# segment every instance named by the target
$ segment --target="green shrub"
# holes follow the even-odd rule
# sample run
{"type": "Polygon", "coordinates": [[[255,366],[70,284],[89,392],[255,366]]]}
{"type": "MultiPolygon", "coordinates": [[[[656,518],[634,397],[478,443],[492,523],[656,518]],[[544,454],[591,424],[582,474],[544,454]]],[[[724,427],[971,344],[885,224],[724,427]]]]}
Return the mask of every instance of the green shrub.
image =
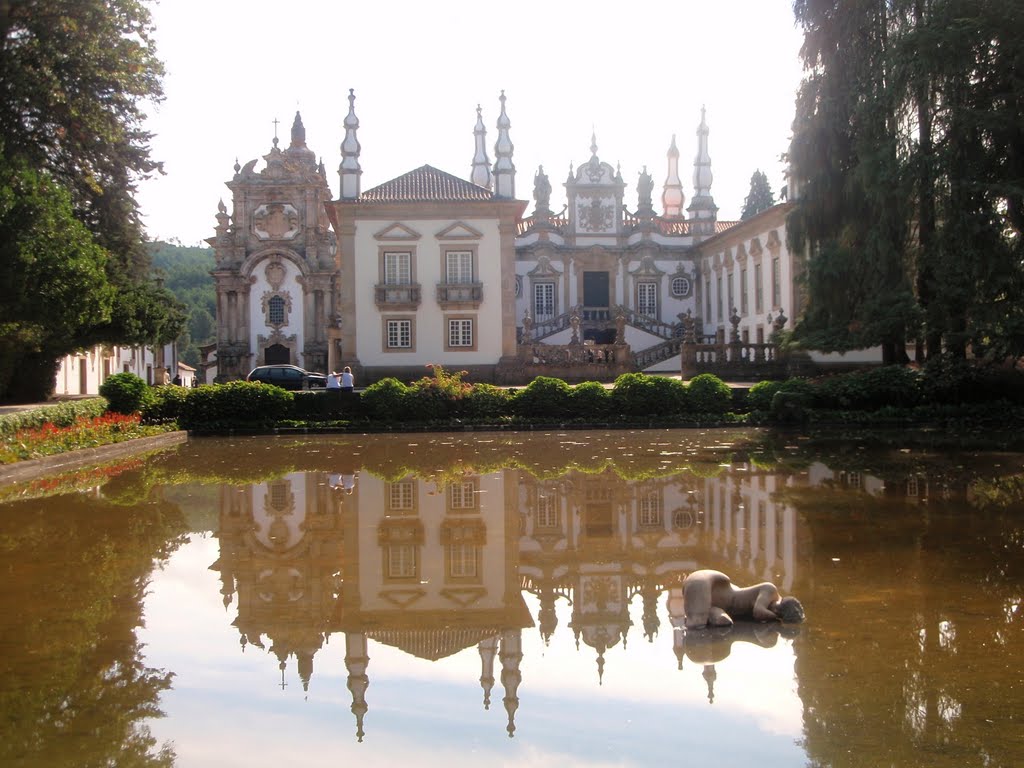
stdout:
{"type": "Polygon", "coordinates": [[[838,375],[822,380],[815,389],[814,407],[841,410],[876,410],[885,406],[910,407],[917,405],[921,400],[921,376],[916,370],[902,366],[893,365],[838,375]]]}
{"type": "Polygon", "coordinates": [[[524,418],[545,419],[559,419],[569,417],[572,413],[571,397],[572,393],[571,387],[561,379],[539,376],[517,394],[512,402],[512,407],[515,414],[524,418]]]}
{"type": "Polygon", "coordinates": [[[361,403],[363,412],[368,418],[388,422],[396,421],[404,419],[407,411],[406,401],[409,391],[409,387],[399,380],[392,377],[387,377],[376,382],[367,387],[361,394],[361,403]]]}
{"type": "Polygon", "coordinates": [[[770,411],[775,420],[785,423],[795,423],[807,421],[807,410],[810,403],[810,397],[806,392],[790,391],[783,389],[775,393],[771,401],[770,411]]]}
{"type": "Polygon", "coordinates": [[[115,374],[107,378],[100,387],[100,393],[108,402],[108,410],[124,414],[129,414],[143,411],[152,400],[153,396],[147,383],[135,374],[124,372],[115,374]]]}
{"type": "Polygon", "coordinates": [[[471,385],[461,379],[467,373],[463,371],[454,373],[448,372],[441,365],[431,364],[426,367],[432,368],[432,375],[426,376],[412,383],[409,387],[406,406],[411,412],[412,418],[418,421],[436,421],[460,417],[464,414],[464,401],[471,389],[471,385]]]}
{"type": "Polygon", "coordinates": [[[143,420],[149,423],[167,423],[179,419],[192,390],[184,387],[172,385],[158,386],[151,389],[150,398],[142,412],[143,420]]]}
{"type": "Polygon", "coordinates": [[[746,398],[746,405],[751,410],[762,411],[766,412],[770,410],[773,397],[777,392],[781,391],[786,382],[775,380],[765,380],[757,383],[749,388],[746,398]]]}
{"type": "Polygon", "coordinates": [[[662,376],[649,375],[640,373],[627,373],[619,376],[614,383],[611,395],[611,404],[615,412],[627,417],[638,417],[681,414],[687,410],[688,395],[686,386],[678,380],[662,376]]]}
{"type": "Polygon", "coordinates": [[[732,406],[732,390],[728,385],[716,376],[705,373],[697,376],[690,380],[687,389],[687,396],[690,410],[695,413],[722,414],[729,412],[732,406]]]}
{"type": "Polygon", "coordinates": [[[220,385],[207,385],[191,390],[179,419],[179,425],[186,429],[217,429],[243,426],[270,425],[291,415],[294,398],[293,393],[275,386],[255,382],[235,381],[220,385]]]}
{"type": "Polygon", "coordinates": [[[1016,403],[1024,403],[1024,373],[1017,370],[994,366],[983,366],[960,358],[944,355],[928,361],[922,372],[922,399],[924,403],[956,404],[987,402],[1006,400],[1016,403]]]}
{"type": "Polygon", "coordinates": [[[466,416],[477,419],[495,419],[510,415],[511,405],[514,395],[510,390],[485,383],[474,384],[465,398],[464,405],[464,411],[466,416]]]}
{"type": "Polygon", "coordinates": [[[600,382],[588,381],[579,384],[572,388],[571,395],[571,404],[574,415],[578,418],[588,420],[603,419],[608,416],[611,406],[611,397],[609,392],[600,382]]]}
{"type": "Polygon", "coordinates": [[[88,399],[69,401],[49,406],[0,416],[0,435],[11,435],[23,429],[35,429],[51,423],[58,427],[69,427],[82,418],[90,419],[100,416],[107,411],[108,405],[105,399],[97,397],[88,399]]]}

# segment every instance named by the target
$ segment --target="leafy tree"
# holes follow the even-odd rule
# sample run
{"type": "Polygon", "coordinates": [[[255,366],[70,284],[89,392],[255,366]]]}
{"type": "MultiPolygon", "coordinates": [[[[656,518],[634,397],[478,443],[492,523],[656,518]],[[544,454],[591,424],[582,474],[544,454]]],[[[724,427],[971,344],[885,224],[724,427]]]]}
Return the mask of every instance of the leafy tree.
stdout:
{"type": "Polygon", "coordinates": [[[1024,354],[1024,310],[1017,299],[1024,288],[1024,113],[1024,83],[1018,74],[1024,57],[1024,17],[1013,0],[866,0],[838,5],[824,0],[796,0],[793,10],[806,35],[802,52],[807,73],[799,93],[789,160],[803,190],[789,221],[790,247],[808,254],[808,307],[793,336],[810,347],[836,351],[882,343],[888,361],[900,361],[906,339],[918,339],[921,357],[945,352],[963,358],[970,351],[996,359],[1024,354]]]}
{"type": "Polygon", "coordinates": [[[52,387],[58,358],[77,348],[81,328],[110,320],[115,294],[105,275],[108,253],[96,244],[85,226],[74,217],[68,193],[50,177],[24,168],[12,167],[0,160],[0,399],[27,400],[52,387]]]}
{"type": "MultiPolygon", "coordinates": [[[[11,185],[12,174],[34,173],[35,181],[24,175],[19,184],[36,185],[34,216],[22,220],[9,209],[4,213],[6,272],[11,279],[7,297],[15,308],[34,303],[62,317],[63,333],[46,336],[61,342],[52,347],[43,342],[33,315],[9,314],[9,337],[29,342],[6,344],[7,354],[21,350],[21,355],[4,361],[6,370],[17,369],[20,396],[40,398],[50,392],[57,358],[68,351],[98,343],[160,343],[177,337],[186,318],[169,292],[151,284],[139,213],[134,197],[137,182],[160,169],[149,155],[149,135],[143,128],[143,102],[160,100],[162,67],[153,50],[149,11],[140,0],[7,0],[0,4],[0,145],[5,185],[11,185]],[[102,270],[91,272],[82,292],[63,295],[60,301],[41,302],[33,279],[44,238],[51,253],[85,254],[87,238],[99,249],[87,258],[102,261],[102,270]],[[40,206],[49,206],[62,223],[76,219],[81,228],[47,222],[40,206]],[[105,293],[98,305],[89,292],[105,293]]],[[[65,262],[70,269],[61,272],[62,259],[52,257],[47,275],[55,290],[78,284],[81,258],[65,262]]],[[[0,385],[0,398],[14,396],[0,385]]]]}
{"type": "Polygon", "coordinates": [[[750,190],[745,200],[741,213],[741,220],[745,220],[775,205],[775,198],[765,173],[758,169],[752,174],[750,182],[750,190]]]}

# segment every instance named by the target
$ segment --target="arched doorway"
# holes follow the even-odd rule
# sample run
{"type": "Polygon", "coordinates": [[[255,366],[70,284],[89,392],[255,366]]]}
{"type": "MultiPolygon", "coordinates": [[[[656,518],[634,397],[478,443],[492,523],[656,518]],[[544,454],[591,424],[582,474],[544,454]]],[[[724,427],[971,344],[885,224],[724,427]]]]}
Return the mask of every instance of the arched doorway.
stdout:
{"type": "Polygon", "coordinates": [[[265,348],[264,355],[264,364],[270,365],[292,364],[289,348],[279,344],[274,344],[265,348]]]}

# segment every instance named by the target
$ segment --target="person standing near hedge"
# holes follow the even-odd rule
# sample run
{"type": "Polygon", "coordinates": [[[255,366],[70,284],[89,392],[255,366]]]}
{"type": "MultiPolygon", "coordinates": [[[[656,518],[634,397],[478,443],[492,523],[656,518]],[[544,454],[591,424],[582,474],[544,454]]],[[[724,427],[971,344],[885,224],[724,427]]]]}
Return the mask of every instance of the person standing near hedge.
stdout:
{"type": "Polygon", "coordinates": [[[340,389],[340,375],[336,372],[330,372],[326,378],[326,390],[336,390],[340,389]]]}

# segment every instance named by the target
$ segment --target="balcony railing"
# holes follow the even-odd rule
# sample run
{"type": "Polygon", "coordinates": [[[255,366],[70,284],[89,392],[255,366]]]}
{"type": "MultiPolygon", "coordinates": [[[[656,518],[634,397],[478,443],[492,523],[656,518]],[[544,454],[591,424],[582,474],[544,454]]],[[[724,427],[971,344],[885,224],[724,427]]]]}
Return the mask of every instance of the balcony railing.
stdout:
{"type": "Polygon", "coordinates": [[[442,307],[477,305],[482,301],[483,283],[439,283],[436,287],[437,301],[442,307]]]}
{"type": "Polygon", "coordinates": [[[417,282],[407,284],[376,284],[375,289],[375,302],[378,307],[385,307],[389,309],[415,309],[421,302],[421,286],[417,282]]]}

